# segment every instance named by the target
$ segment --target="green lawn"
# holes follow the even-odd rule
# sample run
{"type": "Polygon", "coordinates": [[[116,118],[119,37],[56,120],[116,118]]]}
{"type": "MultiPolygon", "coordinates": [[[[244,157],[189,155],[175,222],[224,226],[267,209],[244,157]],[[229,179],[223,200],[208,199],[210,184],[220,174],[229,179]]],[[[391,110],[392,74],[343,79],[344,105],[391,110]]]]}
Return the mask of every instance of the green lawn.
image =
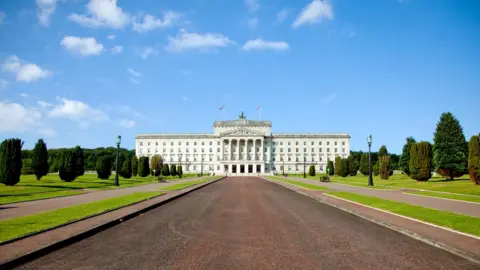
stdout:
{"type": "Polygon", "coordinates": [[[401,215],[413,218],[441,226],[446,227],[469,234],[480,236],[480,218],[463,215],[450,212],[421,207],[399,202],[387,200],[346,192],[330,192],[328,194],[341,198],[357,202],[366,205],[384,210],[401,215]]]}
{"type": "Polygon", "coordinates": [[[451,199],[465,201],[480,203],[480,196],[474,196],[455,194],[441,193],[437,192],[423,191],[414,191],[410,192],[405,192],[411,194],[416,194],[421,195],[434,197],[451,199]]]}
{"type": "MultiPolygon", "coordinates": [[[[0,185],[0,204],[4,204],[48,198],[67,196],[84,193],[84,189],[91,190],[101,190],[117,188],[114,184],[115,175],[113,175],[107,180],[98,179],[96,174],[87,174],[79,177],[72,182],[65,182],[60,179],[58,175],[54,174],[50,174],[37,181],[34,175],[22,175],[19,183],[14,186],[10,186],[0,185]]],[[[149,176],[144,178],[138,177],[133,177],[129,179],[119,178],[120,188],[155,183],[157,177],[149,176]]],[[[196,177],[196,174],[185,174],[182,178],[187,178],[196,177]]],[[[169,176],[166,180],[171,181],[179,178],[178,177],[169,176]]]]}
{"type": "Polygon", "coordinates": [[[160,188],[160,190],[165,191],[172,191],[179,190],[195,185],[206,182],[212,180],[220,178],[220,176],[209,176],[211,177],[207,177],[200,179],[202,180],[197,180],[193,181],[185,182],[173,185],[160,188]]]}
{"type": "Polygon", "coordinates": [[[48,212],[0,221],[0,242],[16,238],[31,233],[36,232],[50,228],[76,220],[95,214],[97,214],[131,204],[147,199],[161,195],[161,192],[139,192],[123,196],[99,201],[64,208],[48,212]]]}
{"type": "Polygon", "coordinates": [[[300,181],[290,180],[286,177],[280,176],[267,176],[267,178],[274,180],[281,181],[290,184],[298,186],[304,188],[314,190],[330,190],[332,189],[322,186],[314,185],[301,182],[300,181]]]}
{"type": "MultiPolygon", "coordinates": [[[[404,188],[419,189],[423,190],[447,192],[480,196],[480,185],[474,185],[469,179],[468,175],[465,175],[452,181],[447,181],[442,177],[432,177],[428,182],[418,182],[415,180],[411,179],[406,175],[398,174],[394,174],[387,180],[380,179],[379,176],[374,177],[374,182],[375,188],[389,188],[387,189],[404,188]]],[[[356,186],[368,187],[368,176],[358,175],[356,176],[343,177],[335,176],[331,177],[331,181],[344,184],[348,184],[356,186]]]]}

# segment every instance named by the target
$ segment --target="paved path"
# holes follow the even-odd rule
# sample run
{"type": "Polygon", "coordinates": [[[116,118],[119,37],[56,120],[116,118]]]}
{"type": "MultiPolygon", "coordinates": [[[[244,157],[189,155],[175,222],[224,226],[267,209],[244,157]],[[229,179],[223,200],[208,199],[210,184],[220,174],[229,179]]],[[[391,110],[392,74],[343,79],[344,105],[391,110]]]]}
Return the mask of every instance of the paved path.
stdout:
{"type": "Polygon", "coordinates": [[[150,191],[158,191],[162,187],[174,185],[180,183],[194,181],[202,178],[184,178],[186,179],[177,180],[170,182],[149,184],[131,187],[115,189],[95,191],[90,192],[78,195],[53,198],[41,200],[0,205],[0,220],[8,219],[18,217],[35,214],[41,212],[50,211],[62,208],[91,202],[125,195],[137,192],[150,191]]]}
{"type": "Polygon", "coordinates": [[[324,183],[317,180],[313,180],[298,178],[287,177],[286,179],[293,180],[315,185],[328,187],[335,190],[342,191],[351,192],[364,195],[406,203],[425,207],[473,216],[480,217],[480,204],[459,201],[449,200],[432,197],[421,196],[405,193],[401,190],[386,190],[367,188],[359,187],[348,185],[332,183],[324,183]]]}
{"type": "Polygon", "coordinates": [[[112,228],[26,264],[20,269],[229,269],[479,269],[476,264],[373,223],[316,201],[275,184],[251,176],[224,179],[112,228]]]}

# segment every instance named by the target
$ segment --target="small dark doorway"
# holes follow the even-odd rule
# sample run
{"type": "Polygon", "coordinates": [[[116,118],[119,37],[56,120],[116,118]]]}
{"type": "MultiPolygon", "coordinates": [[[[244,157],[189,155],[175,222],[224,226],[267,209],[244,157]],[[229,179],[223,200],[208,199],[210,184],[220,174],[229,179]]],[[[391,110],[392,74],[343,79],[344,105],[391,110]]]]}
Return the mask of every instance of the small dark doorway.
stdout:
{"type": "Polygon", "coordinates": [[[237,173],[237,165],[232,165],[232,173],[237,173]]]}
{"type": "Polygon", "coordinates": [[[253,173],[253,165],[248,165],[248,173],[253,173]]]}
{"type": "Polygon", "coordinates": [[[240,165],[240,173],[245,173],[245,165],[240,165]]]}
{"type": "Polygon", "coordinates": [[[261,165],[256,165],[256,171],[257,173],[261,173],[261,165]]]}

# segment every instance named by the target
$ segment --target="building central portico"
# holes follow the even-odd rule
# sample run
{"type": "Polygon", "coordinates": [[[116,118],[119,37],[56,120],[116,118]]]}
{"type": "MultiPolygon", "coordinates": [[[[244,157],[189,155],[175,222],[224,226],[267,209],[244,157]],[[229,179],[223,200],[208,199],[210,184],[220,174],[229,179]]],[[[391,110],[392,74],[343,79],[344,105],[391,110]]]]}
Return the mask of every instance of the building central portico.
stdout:
{"type": "Polygon", "coordinates": [[[182,165],[184,172],[208,172],[231,175],[249,175],[270,174],[276,171],[285,171],[285,173],[299,173],[299,163],[308,162],[308,165],[315,165],[317,171],[325,171],[327,159],[333,160],[338,155],[344,157],[348,156],[350,138],[349,134],[271,134],[271,121],[247,120],[243,112],[237,120],[215,121],[213,125],[214,134],[140,134],[136,136],[136,156],[147,156],[160,155],[165,163],[182,165]]]}

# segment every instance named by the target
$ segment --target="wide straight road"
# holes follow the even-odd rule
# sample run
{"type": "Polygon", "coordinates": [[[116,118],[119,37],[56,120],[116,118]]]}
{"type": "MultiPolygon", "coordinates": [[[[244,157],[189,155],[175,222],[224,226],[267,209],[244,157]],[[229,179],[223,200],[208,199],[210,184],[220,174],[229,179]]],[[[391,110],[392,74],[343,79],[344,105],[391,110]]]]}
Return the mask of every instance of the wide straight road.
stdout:
{"type": "Polygon", "coordinates": [[[476,264],[345,212],[321,203],[272,183],[252,177],[224,179],[133,219],[22,266],[23,269],[480,269],[476,264]]]}

